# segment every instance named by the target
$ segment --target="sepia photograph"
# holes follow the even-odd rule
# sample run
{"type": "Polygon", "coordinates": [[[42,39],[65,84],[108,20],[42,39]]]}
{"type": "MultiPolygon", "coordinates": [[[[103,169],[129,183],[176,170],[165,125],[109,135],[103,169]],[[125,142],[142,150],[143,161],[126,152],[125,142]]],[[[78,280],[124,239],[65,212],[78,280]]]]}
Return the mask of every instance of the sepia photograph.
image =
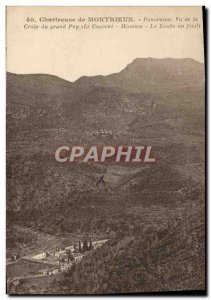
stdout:
{"type": "Polygon", "coordinates": [[[206,65],[205,40],[206,9],[201,6],[20,6],[6,6],[6,13],[6,292],[10,295],[132,295],[176,293],[206,295],[206,106],[205,69],[206,65]]]}

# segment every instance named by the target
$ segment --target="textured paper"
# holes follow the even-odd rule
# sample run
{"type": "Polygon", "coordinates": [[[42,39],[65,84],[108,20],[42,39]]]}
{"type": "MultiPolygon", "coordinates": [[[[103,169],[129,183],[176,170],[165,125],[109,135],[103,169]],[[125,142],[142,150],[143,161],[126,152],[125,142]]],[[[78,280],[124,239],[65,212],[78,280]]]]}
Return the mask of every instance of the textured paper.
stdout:
{"type": "Polygon", "coordinates": [[[202,7],[64,7],[19,6],[7,8],[6,46],[7,50],[7,294],[77,294],[81,295],[98,294],[115,294],[168,292],[205,293],[205,90],[203,12],[202,7]]]}

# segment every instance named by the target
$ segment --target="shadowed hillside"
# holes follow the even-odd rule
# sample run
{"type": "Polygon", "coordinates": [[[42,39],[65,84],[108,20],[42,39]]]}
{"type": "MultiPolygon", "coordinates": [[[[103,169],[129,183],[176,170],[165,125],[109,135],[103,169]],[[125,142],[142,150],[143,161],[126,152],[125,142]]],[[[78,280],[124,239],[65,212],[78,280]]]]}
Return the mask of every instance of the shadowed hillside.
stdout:
{"type": "MultiPolygon", "coordinates": [[[[204,233],[203,213],[204,205],[204,65],[192,59],[168,59],[137,58],[119,73],[106,76],[83,77],[72,83],[54,76],[41,74],[25,75],[7,74],[7,224],[8,228],[7,243],[7,255],[27,253],[27,247],[36,246],[36,238],[31,234],[26,234],[26,240],[20,237],[20,232],[31,230],[77,240],[77,236],[109,238],[111,241],[77,265],[66,278],[60,278],[59,284],[65,286],[64,291],[77,293],[126,292],[150,291],[152,281],[155,290],[192,289],[199,277],[198,289],[203,289],[204,275],[203,239],[204,233]],[[61,145],[152,145],[156,163],[149,165],[113,162],[104,164],[82,163],[57,163],[54,158],[55,150],[61,145]],[[165,262],[153,261],[154,253],[166,245],[163,256],[169,257],[165,262]],[[143,257],[148,261],[141,266],[132,266],[139,256],[143,257]],[[101,268],[102,264],[102,271],[91,280],[86,279],[89,273],[101,268]],[[99,186],[95,184],[101,175],[105,175],[105,184],[99,186]],[[192,238],[187,242],[189,235],[193,236],[196,231],[197,242],[192,238]],[[131,282],[125,283],[127,279],[124,274],[130,274],[131,282]],[[91,282],[82,288],[79,278],[84,282],[91,282]],[[174,256],[168,256],[167,251],[174,252],[174,256]],[[125,263],[125,257],[129,257],[129,264],[125,263]],[[197,217],[200,211],[199,222],[197,217]]],[[[59,287],[55,284],[53,293],[59,293],[59,287]]],[[[24,283],[17,292],[21,293],[24,283]]]]}

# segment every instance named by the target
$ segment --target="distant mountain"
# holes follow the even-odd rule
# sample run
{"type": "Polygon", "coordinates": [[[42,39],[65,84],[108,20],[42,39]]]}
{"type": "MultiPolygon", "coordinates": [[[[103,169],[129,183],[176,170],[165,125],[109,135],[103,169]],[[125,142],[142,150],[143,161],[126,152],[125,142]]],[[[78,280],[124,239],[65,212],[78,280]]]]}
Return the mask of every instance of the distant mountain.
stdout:
{"type": "Polygon", "coordinates": [[[143,92],[145,91],[155,93],[165,92],[166,91],[179,90],[183,88],[188,88],[198,86],[203,86],[204,70],[204,66],[203,64],[192,59],[178,59],[168,58],[164,59],[144,58],[137,58],[130,63],[121,72],[105,76],[83,77],[77,80],[75,83],[80,86],[97,86],[116,87],[125,89],[131,92],[143,92]]]}
{"type": "Polygon", "coordinates": [[[189,58],[180,59],[168,58],[163,59],[147,58],[136,58],[120,72],[105,76],[92,76],[90,77],[84,76],[72,83],[56,76],[43,74],[33,74],[18,75],[7,72],[7,79],[8,89],[12,85],[14,89],[20,89],[26,92],[30,89],[33,93],[37,89],[41,92],[46,92],[51,96],[63,94],[70,89],[74,91],[78,89],[90,87],[110,87],[124,89],[128,90],[130,92],[153,92],[151,93],[163,92],[173,90],[180,90],[181,88],[202,87],[204,82],[204,64],[189,58]]]}
{"type": "MultiPolygon", "coordinates": [[[[119,73],[106,76],[83,77],[74,82],[69,82],[55,76],[42,74],[28,75],[7,74],[7,215],[8,229],[12,229],[12,234],[8,234],[8,250],[20,255],[26,248],[15,227],[31,228],[55,235],[72,237],[79,240],[84,236],[114,239],[83,260],[59,281],[59,292],[78,293],[126,292],[204,289],[204,248],[202,242],[204,238],[204,136],[204,65],[192,59],[163,59],[141,58],[135,60],[119,73]],[[102,164],[82,163],[57,163],[54,157],[55,151],[60,145],[152,145],[156,163],[147,165],[130,163],[115,164],[115,162],[102,164]],[[103,174],[106,184],[95,185],[103,174]]],[[[52,288],[52,293],[58,292],[56,283],[52,288]]]]}
{"type": "Polygon", "coordinates": [[[33,126],[33,130],[44,128],[48,129],[65,128],[70,131],[70,136],[75,138],[80,136],[82,140],[86,139],[86,132],[91,136],[95,135],[99,136],[100,132],[106,131],[119,136],[123,133],[127,133],[128,127],[132,126],[131,130],[135,131],[140,129],[135,129],[136,125],[144,125],[151,124],[154,119],[164,122],[164,114],[168,114],[168,118],[181,118],[183,123],[187,117],[183,118],[182,116],[186,110],[198,110],[203,103],[197,100],[201,98],[204,82],[204,65],[192,59],[166,59],[138,58],[120,72],[106,76],[83,77],[72,83],[52,75],[37,74],[33,75],[19,75],[7,73],[7,102],[8,128],[12,128],[13,131],[28,130],[33,126]],[[153,113],[156,108],[156,114],[153,113]]]}
{"type": "MultiPolygon", "coordinates": [[[[42,74],[28,75],[7,74],[7,153],[8,165],[17,180],[14,186],[14,181],[9,178],[8,183],[12,185],[10,197],[14,200],[8,201],[9,208],[16,210],[37,206],[41,203],[46,207],[52,204],[49,199],[53,198],[55,202],[60,198],[65,203],[79,198],[77,191],[88,193],[92,198],[92,193],[96,191],[95,181],[101,172],[105,173],[108,166],[103,169],[92,169],[88,166],[75,167],[67,165],[63,166],[55,162],[54,155],[56,149],[61,145],[68,145],[72,144],[81,145],[99,144],[128,145],[152,145],[155,150],[155,154],[161,164],[168,164],[172,166],[176,178],[182,178],[179,186],[195,173],[199,173],[199,164],[203,163],[203,153],[204,118],[203,64],[190,59],[163,59],[141,58],[135,60],[119,73],[106,76],[84,77],[72,83],[55,76],[42,74]],[[178,171],[174,170],[173,164],[177,165],[178,171]]],[[[150,170],[145,177],[138,175],[132,180],[125,175],[121,189],[136,193],[139,189],[139,185],[144,186],[152,179],[150,170]],[[145,178],[145,183],[140,182],[140,178],[145,178]]],[[[159,167],[153,175],[157,176],[161,172],[163,179],[169,172],[166,166],[159,167]]],[[[156,178],[154,189],[159,188],[159,182],[156,178]]],[[[171,182],[165,187],[171,189],[173,184],[171,182]]],[[[113,187],[108,186],[108,191],[113,192],[113,187]]],[[[108,172],[112,176],[114,171],[108,172]]]]}
{"type": "Polygon", "coordinates": [[[20,89],[22,92],[26,91],[31,90],[31,93],[35,92],[36,90],[48,93],[52,93],[53,91],[56,95],[57,94],[63,90],[70,87],[71,83],[70,82],[53,75],[41,74],[16,74],[8,72],[7,73],[7,84],[8,92],[10,92],[10,89],[16,90],[20,89]]]}

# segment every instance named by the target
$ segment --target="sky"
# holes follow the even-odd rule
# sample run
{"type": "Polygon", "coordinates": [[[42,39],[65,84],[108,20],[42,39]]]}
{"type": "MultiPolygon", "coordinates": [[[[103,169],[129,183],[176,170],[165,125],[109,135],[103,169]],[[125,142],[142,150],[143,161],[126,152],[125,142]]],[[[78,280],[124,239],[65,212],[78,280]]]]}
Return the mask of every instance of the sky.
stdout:
{"type": "Polygon", "coordinates": [[[55,75],[70,81],[74,81],[83,76],[106,75],[118,72],[136,58],[148,57],[159,58],[173,57],[174,58],[193,58],[203,63],[203,35],[202,12],[201,7],[46,7],[42,6],[26,7],[7,7],[7,71],[19,74],[27,74],[42,73],[55,75]],[[142,28],[121,28],[121,22],[102,22],[98,21],[88,22],[88,17],[92,18],[109,17],[126,17],[133,18],[133,22],[123,22],[124,24],[133,25],[142,25],[142,28]],[[62,18],[75,19],[76,22],[66,22],[67,29],[50,29],[50,25],[64,25],[64,22],[41,22],[39,18],[62,18]],[[171,18],[171,22],[143,21],[144,18],[171,18]],[[172,29],[150,28],[151,24],[158,27],[162,24],[171,24],[177,27],[172,29]],[[81,26],[85,24],[92,27],[88,29],[82,29],[68,28],[69,24],[81,26]],[[93,29],[92,26],[101,25],[111,25],[115,26],[111,29],[93,29]],[[195,25],[195,28],[186,29],[187,24],[195,25]],[[85,18],[86,22],[79,22],[77,18],[85,18]],[[39,29],[29,28],[25,28],[29,26],[39,26],[39,29]],[[40,27],[44,25],[49,25],[47,30],[40,27]],[[178,28],[182,23],[186,27],[178,28]]]}

